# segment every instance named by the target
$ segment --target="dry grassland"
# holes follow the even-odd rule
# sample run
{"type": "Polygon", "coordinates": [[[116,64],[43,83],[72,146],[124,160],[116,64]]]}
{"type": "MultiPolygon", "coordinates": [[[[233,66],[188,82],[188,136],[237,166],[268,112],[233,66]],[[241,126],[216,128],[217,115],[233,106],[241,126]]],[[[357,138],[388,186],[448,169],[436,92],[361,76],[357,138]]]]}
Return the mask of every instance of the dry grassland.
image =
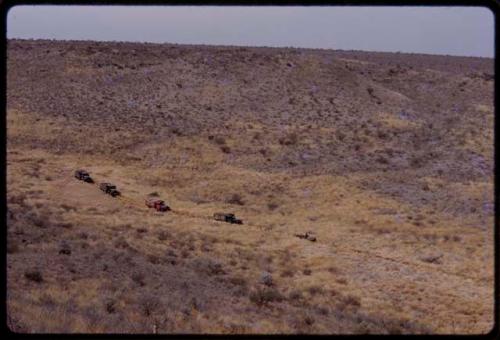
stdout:
{"type": "Polygon", "coordinates": [[[7,282],[9,327],[16,332],[211,333],[326,333],[330,334],[389,333],[476,334],[489,332],[493,324],[493,60],[487,59],[317,50],[215,47],[142,44],[10,40],[8,45],[7,120],[7,282]],[[75,180],[72,173],[79,168],[87,169],[96,182],[115,183],[126,200],[104,195],[97,186],[75,180]],[[142,203],[150,193],[164,199],[175,211],[162,214],[149,209],[142,203]],[[221,223],[208,218],[216,211],[234,212],[244,225],[221,223]],[[292,235],[313,230],[318,241],[310,242],[292,235]]]}

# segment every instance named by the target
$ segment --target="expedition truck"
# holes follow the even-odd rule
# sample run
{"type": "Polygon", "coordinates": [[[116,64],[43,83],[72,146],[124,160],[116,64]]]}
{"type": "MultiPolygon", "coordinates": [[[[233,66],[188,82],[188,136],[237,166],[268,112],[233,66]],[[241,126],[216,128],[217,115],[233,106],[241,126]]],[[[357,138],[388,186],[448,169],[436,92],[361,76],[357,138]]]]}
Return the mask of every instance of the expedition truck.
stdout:
{"type": "Polygon", "coordinates": [[[116,186],[110,183],[108,183],[104,182],[106,183],[101,183],[99,187],[100,189],[101,190],[107,194],[111,195],[113,197],[120,195],[120,193],[116,188],[116,186]]]}
{"type": "Polygon", "coordinates": [[[163,212],[169,211],[171,210],[169,206],[165,204],[165,203],[163,200],[151,198],[147,198],[145,202],[146,206],[150,208],[153,208],[158,211],[163,212]]]}
{"type": "Polygon", "coordinates": [[[235,215],[231,213],[214,213],[214,215],[213,216],[215,220],[220,221],[221,221],[233,224],[243,224],[242,220],[238,219],[236,219],[235,215]]]}
{"type": "Polygon", "coordinates": [[[92,179],[87,171],[83,170],[76,170],[74,174],[75,178],[76,178],[85,182],[90,183],[94,183],[93,179],[92,179]]]}

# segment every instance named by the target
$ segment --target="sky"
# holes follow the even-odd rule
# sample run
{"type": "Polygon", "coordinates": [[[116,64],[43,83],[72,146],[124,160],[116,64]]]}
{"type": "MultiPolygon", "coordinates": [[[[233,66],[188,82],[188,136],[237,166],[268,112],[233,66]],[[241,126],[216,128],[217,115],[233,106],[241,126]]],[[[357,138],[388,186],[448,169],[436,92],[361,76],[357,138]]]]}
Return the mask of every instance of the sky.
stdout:
{"type": "Polygon", "coordinates": [[[416,53],[467,56],[494,57],[494,15],[489,9],[482,7],[387,7],[322,6],[298,7],[257,6],[253,7],[228,6],[61,6],[38,5],[34,6],[15,6],[9,10],[7,20],[7,38],[75,40],[122,41],[192,44],[315,48],[416,53]]]}

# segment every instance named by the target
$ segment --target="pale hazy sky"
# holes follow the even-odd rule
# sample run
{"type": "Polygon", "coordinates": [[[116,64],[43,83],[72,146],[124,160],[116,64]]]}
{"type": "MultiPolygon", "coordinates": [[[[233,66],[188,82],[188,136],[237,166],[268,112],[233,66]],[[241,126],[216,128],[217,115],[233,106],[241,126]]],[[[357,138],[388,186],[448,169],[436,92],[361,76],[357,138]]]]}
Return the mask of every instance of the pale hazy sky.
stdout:
{"type": "Polygon", "coordinates": [[[494,14],[486,8],[479,7],[295,7],[163,6],[17,6],[10,9],[7,19],[7,38],[33,38],[73,40],[124,41],[159,42],[196,44],[256,46],[284,46],[354,50],[402,52],[494,57],[494,14]]]}

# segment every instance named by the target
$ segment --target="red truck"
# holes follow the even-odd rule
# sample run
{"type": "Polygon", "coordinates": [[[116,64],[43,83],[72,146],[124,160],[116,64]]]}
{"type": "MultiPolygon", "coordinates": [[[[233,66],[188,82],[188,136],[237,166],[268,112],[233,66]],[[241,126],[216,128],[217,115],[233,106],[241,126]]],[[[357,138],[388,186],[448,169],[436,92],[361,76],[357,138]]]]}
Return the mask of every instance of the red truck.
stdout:
{"type": "Polygon", "coordinates": [[[169,206],[165,204],[165,203],[163,200],[151,198],[147,198],[145,202],[146,206],[150,208],[153,208],[158,211],[163,212],[169,211],[171,210],[169,206]]]}

